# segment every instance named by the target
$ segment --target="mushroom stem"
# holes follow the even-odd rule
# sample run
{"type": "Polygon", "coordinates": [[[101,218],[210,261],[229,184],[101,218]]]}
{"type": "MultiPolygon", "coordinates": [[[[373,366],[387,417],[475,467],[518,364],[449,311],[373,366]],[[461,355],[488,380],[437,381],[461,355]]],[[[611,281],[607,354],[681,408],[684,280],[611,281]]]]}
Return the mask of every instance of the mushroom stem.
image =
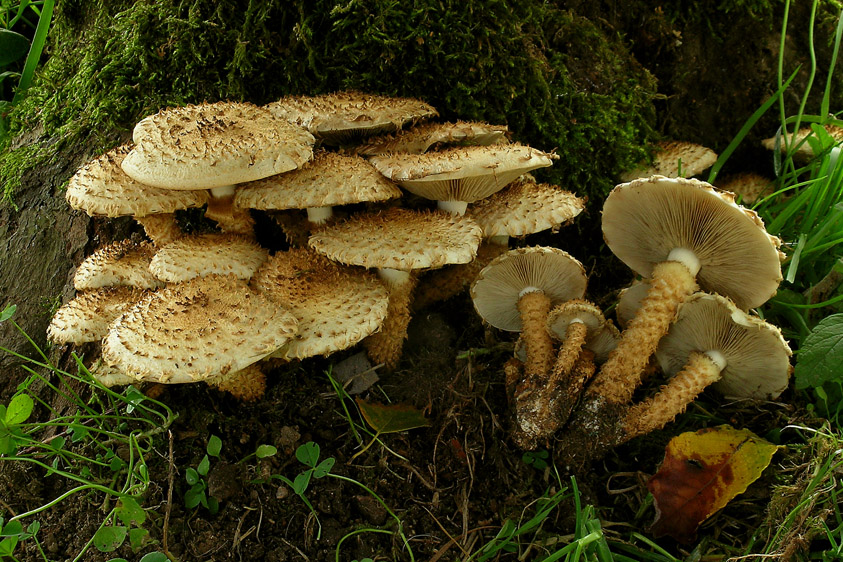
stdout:
{"type": "Polygon", "coordinates": [[[495,235],[487,238],[487,243],[494,245],[505,247],[508,247],[509,243],[509,235],[505,234],[503,235],[495,235]]]}
{"type": "Polygon", "coordinates": [[[157,248],[161,247],[181,237],[183,233],[177,223],[173,213],[159,213],[140,217],[138,216],[134,217],[137,222],[143,227],[147,236],[157,248]]]}
{"type": "Polygon", "coordinates": [[[252,401],[262,397],[265,392],[266,384],[266,378],[264,374],[258,366],[254,364],[241,370],[231,373],[213,378],[206,381],[210,386],[215,387],[220,390],[231,394],[237,398],[244,401],[252,401]]]}
{"type": "Polygon", "coordinates": [[[212,188],[210,191],[211,197],[206,208],[205,217],[216,222],[223,232],[239,234],[254,237],[254,220],[247,209],[241,208],[234,205],[235,185],[229,185],[212,188]]]}
{"type": "Polygon", "coordinates": [[[329,220],[333,215],[332,206],[323,206],[321,207],[309,207],[306,209],[308,221],[314,224],[323,224],[329,220]]]}
{"type": "Polygon", "coordinates": [[[567,327],[565,333],[565,337],[559,351],[550,376],[550,385],[556,384],[567,376],[571,371],[575,363],[580,356],[586,339],[588,330],[586,324],[578,319],[574,319],[567,327]]]}
{"type": "Polygon", "coordinates": [[[547,317],[551,307],[551,300],[543,291],[529,288],[523,291],[518,301],[518,305],[522,326],[522,332],[526,348],[525,378],[536,376],[543,378],[547,377],[553,357],[553,346],[551,337],[546,327],[547,317]]]}
{"type": "Polygon", "coordinates": [[[611,353],[589,388],[589,394],[602,396],[608,403],[623,404],[630,401],[635,390],[641,382],[641,376],[648,362],[675,316],[678,305],[686,298],[698,289],[695,277],[689,269],[679,261],[664,261],[654,267],[650,288],[637,313],[621,336],[616,347],[611,353]]]}
{"type": "Polygon", "coordinates": [[[385,282],[389,291],[389,298],[386,316],[379,331],[372,334],[363,340],[369,357],[375,364],[383,364],[388,371],[397,367],[402,352],[403,342],[407,335],[407,328],[411,317],[409,307],[417,278],[409,272],[385,268],[377,270],[380,276],[385,282]]]}
{"type": "Polygon", "coordinates": [[[437,200],[437,206],[439,209],[455,215],[463,216],[465,214],[467,207],[467,202],[463,201],[449,200],[437,200]]]}
{"type": "Polygon", "coordinates": [[[716,351],[702,352],[691,352],[686,366],[678,373],[654,396],[630,408],[622,421],[623,431],[621,438],[621,443],[663,427],[684,411],[688,404],[692,401],[708,386],[719,380],[726,363],[724,356],[716,351]]]}

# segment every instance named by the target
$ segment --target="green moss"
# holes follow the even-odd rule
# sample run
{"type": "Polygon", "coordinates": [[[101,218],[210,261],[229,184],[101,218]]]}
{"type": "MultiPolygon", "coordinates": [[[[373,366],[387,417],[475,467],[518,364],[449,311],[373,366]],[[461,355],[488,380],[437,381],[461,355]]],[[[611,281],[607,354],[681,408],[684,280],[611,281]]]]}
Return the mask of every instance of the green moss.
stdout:
{"type": "MultiPolygon", "coordinates": [[[[22,131],[41,124],[55,152],[71,143],[87,142],[96,151],[118,143],[138,119],[165,106],[229,99],[264,103],[288,94],[315,94],[352,88],[375,93],[420,97],[437,107],[445,119],[477,119],[508,124],[516,139],[546,150],[556,148],[562,158],[549,175],[552,180],[598,196],[611,185],[614,173],[643,157],[640,147],[652,136],[654,81],[634,60],[620,41],[586,19],[536,0],[517,2],[494,0],[481,3],[429,0],[408,3],[391,0],[331,0],[155,1],[102,0],[97,3],[66,2],[57,13],[50,55],[29,95],[11,115],[13,130],[22,131]]],[[[18,159],[14,152],[0,157],[0,181],[15,188],[25,168],[5,165],[6,158],[18,159]]]]}

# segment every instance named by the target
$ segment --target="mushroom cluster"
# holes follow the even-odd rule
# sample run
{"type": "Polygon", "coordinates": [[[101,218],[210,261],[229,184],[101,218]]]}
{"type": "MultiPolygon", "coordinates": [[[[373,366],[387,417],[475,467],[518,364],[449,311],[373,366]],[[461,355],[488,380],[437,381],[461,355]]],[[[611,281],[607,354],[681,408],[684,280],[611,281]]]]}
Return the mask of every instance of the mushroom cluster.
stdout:
{"type": "MultiPolygon", "coordinates": [[[[166,109],[145,118],[134,127],[132,142],[105,153],[79,168],[68,184],[66,198],[72,207],[99,217],[133,216],[144,228],[148,240],[122,240],[96,250],[78,268],[73,282],[78,295],[58,309],[48,329],[48,339],[56,343],[101,343],[101,360],[92,373],[107,384],[153,381],[165,384],[204,381],[244,399],[258,398],[264,392],[260,362],[298,360],[328,354],[363,342],[373,362],[394,369],[400,357],[419,273],[476,260],[482,239],[556,228],[582,211],[583,200],[555,186],[539,185],[526,173],[551,164],[556,156],[518,143],[509,143],[506,127],[483,123],[435,123],[436,109],[419,100],[347,92],[322,96],[289,96],[262,107],[250,103],[217,102],[166,109]],[[497,219],[498,226],[489,227],[472,217],[467,207],[516,183],[517,194],[537,212],[543,201],[564,201],[565,207],[535,217],[524,205],[507,219],[497,219]],[[278,219],[288,242],[260,239],[255,232],[255,217],[262,212],[278,219]],[[208,231],[187,233],[179,226],[178,212],[203,208],[208,231]],[[439,201],[429,207],[405,203],[404,191],[439,201]],[[512,220],[523,226],[499,227],[501,220],[512,220]]],[[[509,204],[503,201],[478,214],[501,213],[509,204]]]]}

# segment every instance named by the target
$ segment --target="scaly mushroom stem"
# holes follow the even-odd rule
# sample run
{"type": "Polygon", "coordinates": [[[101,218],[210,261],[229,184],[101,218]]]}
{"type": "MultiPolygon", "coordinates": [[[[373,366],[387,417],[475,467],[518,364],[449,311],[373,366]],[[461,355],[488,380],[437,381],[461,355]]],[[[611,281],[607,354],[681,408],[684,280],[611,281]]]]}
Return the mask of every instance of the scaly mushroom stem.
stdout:
{"type": "Polygon", "coordinates": [[[512,357],[505,363],[503,368],[505,377],[505,387],[510,407],[514,407],[516,389],[518,384],[522,378],[522,371],[523,363],[515,357],[512,357]]]}
{"type": "Polygon", "coordinates": [[[225,375],[212,379],[207,380],[208,384],[222,391],[227,392],[239,399],[245,401],[252,401],[261,398],[265,392],[266,384],[266,377],[259,367],[253,364],[239,371],[225,375]]]}
{"type": "Polygon", "coordinates": [[[216,222],[223,232],[239,234],[254,238],[254,221],[248,209],[238,207],[233,204],[235,191],[233,186],[222,186],[210,190],[211,196],[204,216],[216,222]]]}
{"type": "Polygon", "coordinates": [[[414,310],[421,310],[437,302],[446,300],[463,292],[477,276],[482,269],[494,259],[508,250],[508,246],[484,242],[478,246],[476,257],[471,262],[464,264],[455,264],[434,270],[424,274],[414,295],[412,305],[414,310]]]}
{"type": "Polygon", "coordinates": [[[641,382],[641,376],[648,362],[675,316],[678,305],[686,298],[698,289],[695,279],[696,272],[680,261],[666,261],[656,265],[653,270],[651,286],[636,315],[622,333],[616,348],[611,353],[588,390],[589,394],[600,396],[610,403],[621,404],[629,402],[635,390],[641,382]]]}
{"type": "Polygon", "coordinates": [[[403,342],[407,335],[407,329],[411,315],[409,309],[413,290],[416,285],[416,276],[406,272],[384,268],[377,271],[386,284],[389,291],[389,298],[386,316],[380,330],[365,338],[363,342],[369,357],[376,364],[383,364],[387,370],[392,370],[398,365],[402,352],[403,342]]]}
{"type": "Polygon", "coordinates": [[[181,237],[183,233],[177,223],[173,213],[162,213],[133,218],[143,227],[147,236],[157,248],[161,247],[181,237]]]}
{"type": "Polygon", "coordinates": [[[553,359],[553,346],[551,338],[546,326],[547,317],[551,307],[551,302],[549,298],[543,291],[528,288],[523,291],[518,301],[518,305],[522,326],[522,332],[526,349],[525,378],[536,376],[546,379],[553,359]]]}
{"type": "Polygon", "coordinates": [[[622,421],[623,431],[621,443],[663,427],[686,409],[687,405],[692,401],[707,387],[720,379],[721,373],[726,363],[723,355],[715,351],[703,352],[691,352],[685,368],[678,373],[654,396],[630,408],[622,421]]]}
{"type": "Polygon", "coordinates": [[[588,330],[586,324],[580,320],[575,320],[568,325],[565,332],[565,338],[559,351],[550,376],[550,384],[557,384],[557,382],[563,380],[571,371],[575,363],[580,356],[586,339],[588,330]]]}

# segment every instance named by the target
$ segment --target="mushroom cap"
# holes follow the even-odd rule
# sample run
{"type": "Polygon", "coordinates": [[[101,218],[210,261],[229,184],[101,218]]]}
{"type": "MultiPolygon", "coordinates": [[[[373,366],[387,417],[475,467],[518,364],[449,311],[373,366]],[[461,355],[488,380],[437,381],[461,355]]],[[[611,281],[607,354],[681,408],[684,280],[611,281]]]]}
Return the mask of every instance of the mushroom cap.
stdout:
{"type": "Polygon", "coordinates": [[[145,291],[133,287],[122,286],[118,287],[108,287],[82,292],[59,308],[51,320],[47,330],[47,338],[54,343],[64,343],[79,344],[101,340],[107,333],[112,322],[146,295],[145,291]]]}
{"type": "Polygon", "coordinates": [[[412,123],[437,116],[437,111],[431,105],[416,99],[376,95],[353,91],[347,91],[317,96],[288,96],[264,106],[275,115],[301,126],[327,143],[332,144],[341,144],[347,141],[376,134],[395,131],[408,123],[412,123]]]}
{"type": "Polygon", "coordinates": [[[343,266],[309,249],[293,249],[286,252],[278,252],[262,265],[251,280],[251,286],[288,310],[299,320],[296,336],[272,356],[289,360],[329,354],[352,346],[378,329],[386,316],[389,294],[386,288],[375,275],[362,269],[343,266]]]}
{"type": "Polygon", "coordinates": [[[152,258],[149,265],[149,270],[156,278],[169,283],[175,283],[210,274],[233,274],[239,279],[249,279],[268,256],[268,251],[253,240],[243,235],[219,233],[204,233],[185,236],[162,247],[152,258]]]}
{"type": "Polygon", "coordinates": [[[604,239],[614,254],[643,277],[651,278],[654,265],[667,260],[672,249],[683,248],[694,253],[701,263],[695,280],[704,291],[721,293],[732,298],[739,307],[748,309],[766,302],[775,292],[782,278],[780,265],[783,255],[778,249],[780,240],[766,232],[758,214],[736,204],[732,193],[719,191],[700,180],[654,176],[617,185],[605,200],[602,219],[604,239]]]}
{"type": "Polygon", "coordinates": [[[763,176],[752,172],[744,172],[730,175],[717,182],[716,187],[725,191],[729,191],[741,197],[742,202],[753,204],[761,197],[772,193],[774,188],[775,180],[763,176]]]}
{"type": "Polygon", "coordinates": [[[581,298],[585,294],[587,278],[582,264],[565,251],[556,248],[539,246],[514,249],[502,254],[490,262],[480,273],[471,288],[471,296],[478,314],[488,323],[497,328],[508,331],[521,331],[522,327],[518,304],[519,299],[525,289],[540,289],[551,300],[551,306],[573,299],[581,298]]]}
{"type": "Polygon", "coordinates": [[[212,274],[169,286],[144,298],[115,321],[104,340],[102,354],[106,362],[141,380],[168,383],[187,383],[213,378],[238,371],[265,357],[285,344],[295,333],[297,322],[292,314],[231,275],[212,274]]]}
{"type": "Polygon", "coordinates": [[[89,215],[110,217],[127,216],[143,216],[166,213],[172,213],[177,210],[198,207],[206,204],[209,197],[207,191],[178,191],[153,187],[137,181],[126,174],[121,167],[125,157],[132,149],[131,145],[124,145],[111,150],[80,167],[69,181],[65,195],[66,199],[72,208],[83,210],[89,215]]]}
{"type": "Polygon", "coordinates": [[[549,184],[535,182],[529,179],[520,178],[501,190],[484,199],[477,202],[467,210],[466,215],[475,220],[482,227],[484,237],[503,236],[522,236],[557,227],[577,216],[584,208],[584,200],[571,193],[549,184]]]}
{"type": "Polygon", "coordinates": [[[646,297],[651,285],[649,280],[635,280],[628,286],[620,290],[618,294],[618,301],[615,310],[615,315],[619,325],[624,329],[634,317],[641,305],[642,300],[646,297]]]}
{"type": "Polygon", "coordinates": [[[405,271],[436,268],[450,264],[470,262],[474,257],[482,237],[481,228],[468,218],[435,211],[418,212],[400,208],[391,208],[381,212],[358,214],[341,223],[317,229],[308,241],[310,247],[336,261],[350,265],[357,265],[369,268],[388,268],[405,271]]]}
{"type": "Polygon", "coordinates": [[[265,109],[245,102],[217,102],[166,109],[143,119],[134,127],[133,136],[136,145],[123,161],[122,168],[129,176],[148,185],[175,190],[209,189],[258,179],[294,169],[311,159],[315,138],[305,130],[275,115],[265,109]]]}
{"type": "Polygon", "coordinates": [[[149,270],[150,261],[156,250],[152,244],[146,241],[136,241],[127,239],[103,246],[90,255],[80,264],[75,273],[73,280],[74,288],[78,291],[123,285],[147,289],[158,289],[164,284],[155,278],[149,270]]]}
{"type": "Polygon", "coordinates": [[[621,180],[626,182],[655,175],[660,175],[668,177],[689,177],[699,174],[713,165],[717,160],[717,154],[710,149],[698,144],[684,141],[669,140],[655,142],[656,150],[652,166],[637,168],[620,175],[621,180]]]}
{"type": "Polygon", "coordinates": [[[525,145],[515,143],[503,145],[455,147],[422,154],[387,154],[370,157],[370,162],[383,174],[414,194],[431,200],[473,202],[486,197],[498,191],[521,175],[535,169],[550,166],[555,156],[525,145]]]}
{"type": "Polygon", "coordinates": [[[789,359],[791,351],[778,328],[754,315],[741,311],[728,299],[720,295],[697,293],[690,297],[679,307],[676,320],[659,343],[656,356],[664,372],[671,376],[683,369],[691,352],[719,351],[726,358],[726,364],[719,381],[713,387],[723,395],[739,397],[765,399],[778,397],[787,386],[791,368],[789,359]]]}
{"type": "Polygon", "coordinates": [[[610,353],[616,346],[620,333],[613,323],[605,318],[601,310],[594,304],[582,299],[574,299],[555,306],[548,314],[547,327],[552,336],[560,340],[565,340],[568,325],[575,320],[581,321],[587,327],[587,334],[584,346],[595,354],[595,361],[604,362],[610,353]]]}
{"type": "MultiPolygon", "coordinates": [[[[795,134],[791,134],[789,138],[790,145],[797,144],[803,141],[809,136],[816,136],[811,127],[805,127],[798,130],[795,134]]],[[[828,124],[823,127],[836,143],[843,142],[843,128],[832,124],[828,124]]],[[[808,142],[803,142],[796,151],[796,155],[804,159],[812,158],[814,154],[813,149],[808,142]]],[[[769,150],[775,150],[776,142],[776,135],[761,141],[763,146],[769,150]]],[[[780,141],[780,148],[783,152],[786,147],[783,137],[780,141]]]]}
{"type": "Polygon", "coordinates": [[[410,128],[399,131],[394,134],[381,136],[371,139],[364,145],[354,148],[355,153],[364,156],[371,156],[388,153],[401,153],[422,154],[435,145],[488,145],[506,142],[507,127],[478,122],[457,121],[444,123],[433,122],[420,124],[410,128]]]}
{"type": "Polygon", "coordinates": [[[237,207],[267,210],[302,209],[312,207],[321,207],[350,204],[371,201],[383,201],[400,197],[402,192],[395,184],[387,179],[362,157],[334,152],[321,151],[316,153],[313,159],[299,169],[239,185],[233,202],[237,207]]]}

